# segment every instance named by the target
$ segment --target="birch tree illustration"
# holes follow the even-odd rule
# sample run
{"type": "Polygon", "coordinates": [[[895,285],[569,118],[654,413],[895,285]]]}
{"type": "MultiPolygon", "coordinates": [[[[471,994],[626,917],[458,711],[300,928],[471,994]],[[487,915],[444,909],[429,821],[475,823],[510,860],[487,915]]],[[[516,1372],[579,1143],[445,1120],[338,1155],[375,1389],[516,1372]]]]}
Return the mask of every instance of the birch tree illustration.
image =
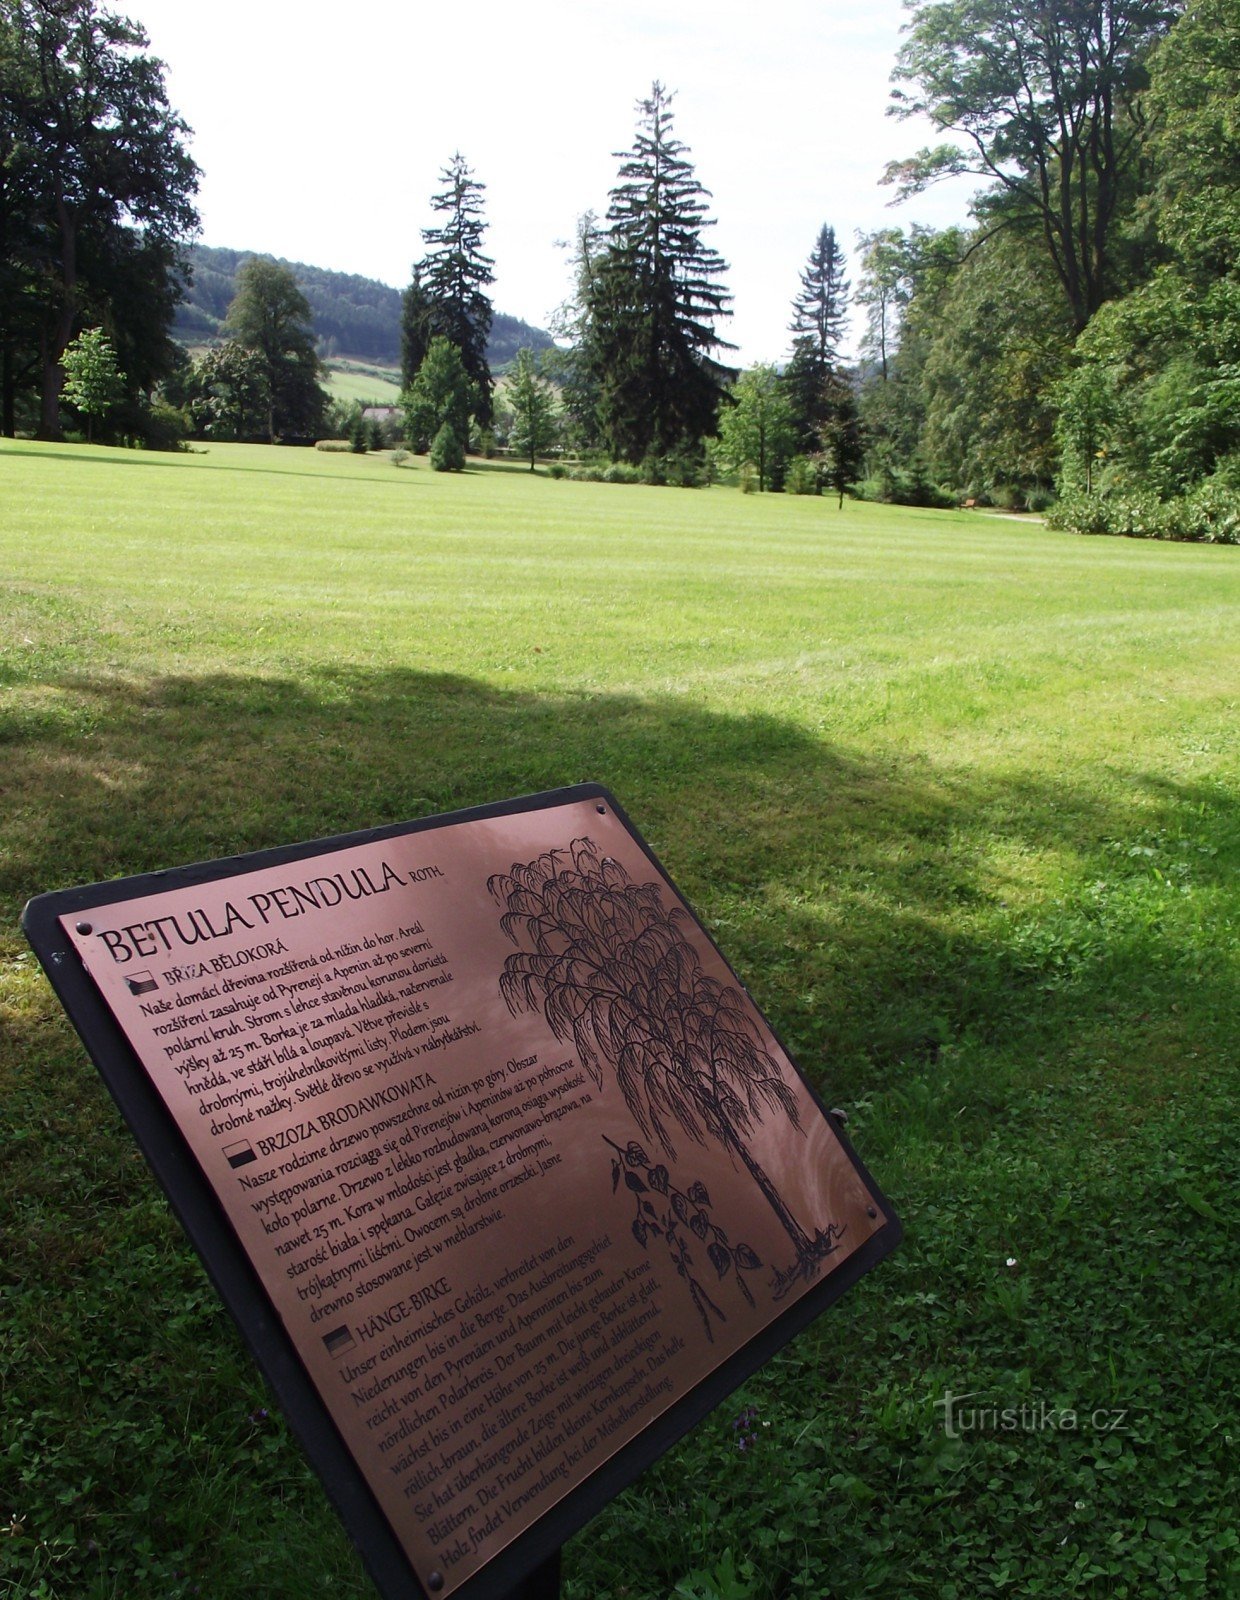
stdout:
{"type": "Polygon", "coordinates": [[[511,1014],[541,1009],[556,1038],[571,1044],[600,1089],[605,1065],[612,1070],[627,1107],[642,1131],[675,1159],[678,1133],[703,1146],[714,1141],[741,1163],[790,1238],[795,1258],[772,1284],[777,1299],[799,1278],[812,1277],[836,1245],[841,1230],[834,1224],[811,1233],[798,1220],[750,1148],[747,1136],[770,1114],[779,1114],[802,1133],[796,1102],[740,991],[707,975],[685,931],[689,919],[681,908],[666,908],[659,883],[633,883],[621,864],[600,854],[592,839],[578,838],[565,850],[554,850],[488,879],[489,892],[503,908],[499,926],[518,950],[505,961],[499,988],[511,1014]]]}

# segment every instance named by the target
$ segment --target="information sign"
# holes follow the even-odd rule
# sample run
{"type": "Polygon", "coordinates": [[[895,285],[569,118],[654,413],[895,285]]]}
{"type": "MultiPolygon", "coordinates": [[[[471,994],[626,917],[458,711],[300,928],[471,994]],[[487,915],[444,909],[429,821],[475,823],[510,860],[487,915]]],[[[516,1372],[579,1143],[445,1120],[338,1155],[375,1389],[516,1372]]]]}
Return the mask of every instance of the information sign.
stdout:
{"type": "Polygon", "coordinates": [[[385,1596],[503,1594],[691,1424],[897,1242],[899,1223],[717,949],[607,791],[584,786],[412,824],[41,897],[27,908],[26,929],[49,975],[302,1437],[385,1596]]]}

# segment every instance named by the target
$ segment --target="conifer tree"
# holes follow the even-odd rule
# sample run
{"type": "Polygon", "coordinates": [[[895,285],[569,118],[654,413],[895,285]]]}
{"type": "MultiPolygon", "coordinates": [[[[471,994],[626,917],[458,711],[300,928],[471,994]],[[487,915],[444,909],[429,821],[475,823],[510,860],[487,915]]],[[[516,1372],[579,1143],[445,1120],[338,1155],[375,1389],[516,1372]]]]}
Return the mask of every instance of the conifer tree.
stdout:
{"type": "Polygon", "coordinates": [[[404,292],[402,300],[401,344],[402,388],[408,388],[413,381],[426,356],[430,339],[430,303],[421,280],[421,262],[414,266],[412,280],[404,292]]]}
{"type": "Polygon", "coordinates": [[[793,318],[789,328],[793,336],[792,356],[784,375],[802,448],[814,449],[817,431],[826,417],[824,386],[837,368],[839,348],[846,326],[849,284],[845,276],[845,259],[832,227],[823,224],[800,280],[802,286],[793,301],[793,318]]]}
{"type": "Polygon", "coordinates": [[[432,208],[446,219],[443,226],[422,230],[426,253],[416,268],[406,299],[404,382],[411,384],[433,338],[444,337],[459,349],[464,367],[476,390],[476,419],[481,427],[489,427],[493,419],[492,380],[486,356],[494,309],[485,291],[494,280],[493,260],[482,252],[482,241],[486,226],[482,213],[482,196],[484,189],[458,151],[440,175],[445,189],[432,197],[432,208]]]}
{"type": "Polygon", "coordinates": [[[702,232],[714,223],[706,214],[708,193],[696,178],[685,145],[672,134],[671,94],[655,81],[649,97],[639,102],[639,124],[632,151],[620,154],[619,185],[611,192],[604,243],[590,286],[591,355],[600,385],[600,423],[613,455],[635,463],[697,448],[703,438],[714,433],[720,396],[730,374],[711,360],[711,351],[727,347],[715,329],[732,298],[717,282],[728,267],[716,251],[703,242],[702,232]]]}
{"type": "Polygon", "coordinates": [[[534,472],[537,454],[548,449],[555,439],[557,431],[553,397],[550,387],[538,374],[532,350],[523,346],[518,352],[508,391],[508,399],[513,411],[511,442],[514,448],[529,459],[530,472],[534,472]]]}

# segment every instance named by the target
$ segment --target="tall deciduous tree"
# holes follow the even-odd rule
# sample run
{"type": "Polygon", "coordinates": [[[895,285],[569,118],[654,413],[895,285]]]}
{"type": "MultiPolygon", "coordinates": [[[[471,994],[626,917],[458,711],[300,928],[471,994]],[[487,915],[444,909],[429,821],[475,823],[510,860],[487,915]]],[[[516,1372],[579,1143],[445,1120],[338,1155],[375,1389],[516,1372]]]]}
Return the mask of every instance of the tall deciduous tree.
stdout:
{"type": "Polygon", "coordinates": [[[915,5],[894,76],[907,87],[894,90],[893,114],[924,117],[955,139],[888,166],[887,181],[898,183],[901,196],[917,193],[944,175],[972,174],[990,183],[980,211],[998,227],[1012,221],[1036,227],[1056,274],[1078,333],[1117,285],[1117,219],[1137,177],[1146,122],[1141,100],[1148,54],[1182,8],[1178,0],[933,0],[915,5]]]}
{"type": "Polygon", "coordinates": [[[901,315],[911,296],[909,246],[902,229],[889,228],[858,236],[862,272],[855,299],[865,309],[866,323],[861,345],[862,353],[877,363],[880,380],[886,383],[899,340],[901,315]]]}
{"type": "Polygon", "coordinates": [[[837,370],[839,347],[846,326],[849,284],[845,275],[845,259],[832,227],[823,224],[800,280],[801,287],[793,302],[793,317],[789,328],[793,336],[792,356],[784,375],[802,448],[813,449],[818,427],[825,419],[824,396],[827,379],[837,370]]]}
{"type": "Polygon", "coordinates": [[[716,329],[732,298],[718,282],[728,267],[702,235],[714,222],[706,215],[708,194],[696,177],[686,146],[673,135],[672,95],[656,81],[649,97],[639,102],[639,122],[632,151],[617,154],[622,163],[617,187],[611,192],[604,246],[595,264],[589,291],[591,354],[600,387],[600,422],[613,455],[635,463],[693,448],[714,431],[720,397],[728,374],[712,358],[712,353],[727,346],[716,329]]]}
{"type": "Polygon", "coordinates": [[[6,271],[0,276],[0,321],[7,329],[3,342],[4,422],[10,429],[19,363],[12,327],[34,339],[40,373],[40,434],[58,437],[63,352],[83,323],[109,309],[108,261],[135,254],[117,243],[134,234],[142,243],[153,298],[143,314],[167,326],[170,275],[176,271],[177,246],[198,224],[192,200],[199,174],[183,143],[189,130],[167,102],[162,63],[145,53],[149,42],[141,27],[86,0],[0,0],[0,230],[5,246],[6,271]]]}
{"type": "Polygon", "coordinates": [[[433,338],[446,337],[459,349],[465,369],[475,387],[475,416],[482,427],[490,426],[493,417],[492,378],[485,354],[494,310],[485,291],[494,280],[493,261],[481,248],[485,229],[482,199],[484,189],[458,151],[440,175],[445,187],[432,198],[432,208],[445,219],[442,225],[422,230],[426,253],[416,267],[406,299],[404,341],[406,385],[412,382],[433,338]]]}
{"type": "Polygon", "coordinates": [[[263,257],[252,257],[243,264],[237,278],[237,289],[223,327],[242,346],[260,357],[266,392],[266,426],[270,443],[287,436],[309,437],[320,429],[327,397],[320,384],[321,366],[315,348],[309,305],[289,267],[263,257]]]}

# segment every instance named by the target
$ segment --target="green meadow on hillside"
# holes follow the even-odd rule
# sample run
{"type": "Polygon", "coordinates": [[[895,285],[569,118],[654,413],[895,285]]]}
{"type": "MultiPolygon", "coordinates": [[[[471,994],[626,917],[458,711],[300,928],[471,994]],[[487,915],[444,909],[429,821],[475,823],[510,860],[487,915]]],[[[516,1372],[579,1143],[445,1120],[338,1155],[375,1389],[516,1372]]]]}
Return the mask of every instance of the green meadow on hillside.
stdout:
{"type": "Polygon", "coordinates": [[[0,1324],[6,1329],[0,1466],[0,1593],[25,1600],[357,1597],[374,1592],[18,931],[23,902],[46,890],[421,816],[592,778],[612,787],[828,1103],[848,1109],[850,1137],[905,1221],[904,1246],[569,1544],[564,1575],[569,1600],[822,1600],[826,1596],[1222,1597],[1240,1586],[1236,1095],[1240,1078],[1240,550],[1074,537],[996,518],[757,495],[556,482],[503,463],[437,476],[420,461],[226,445],[178,456],[2,441],[0,448],[0,1082],[5,1111],[0,1184],[0,1324]]]}

